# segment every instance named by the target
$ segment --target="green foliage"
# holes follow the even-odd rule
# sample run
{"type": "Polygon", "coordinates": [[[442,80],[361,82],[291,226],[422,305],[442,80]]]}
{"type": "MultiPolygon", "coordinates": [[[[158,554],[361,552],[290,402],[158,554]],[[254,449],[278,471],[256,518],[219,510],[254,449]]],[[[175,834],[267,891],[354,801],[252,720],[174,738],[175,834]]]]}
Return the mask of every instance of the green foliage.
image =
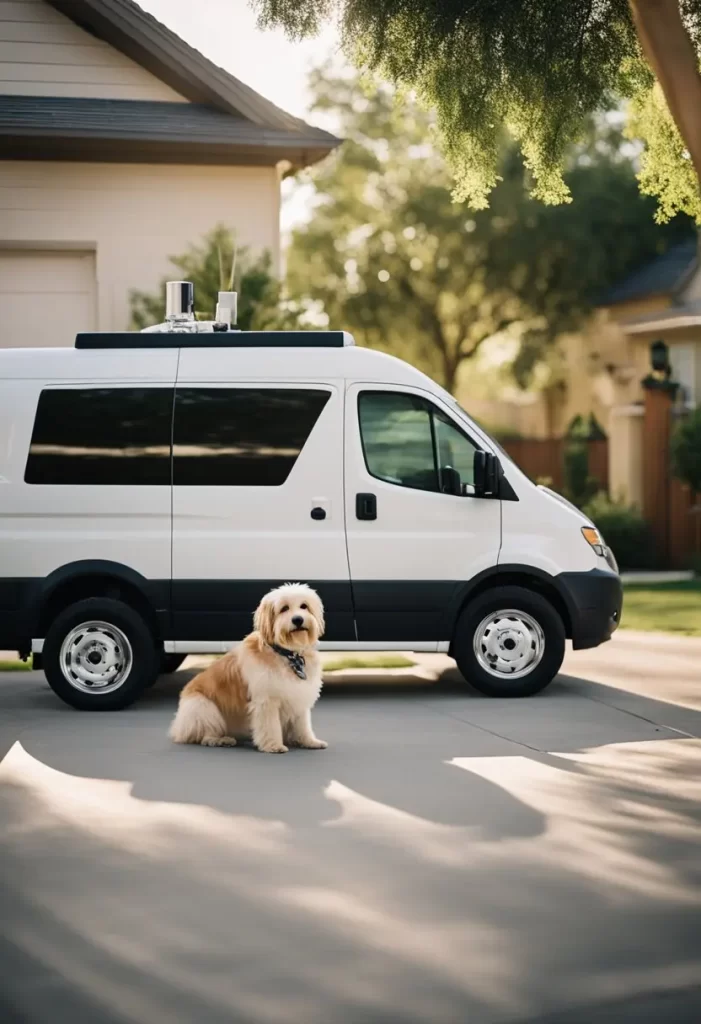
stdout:
{"type": "MultiPolygon", "coordinates": [[[[198,319],[210,319],[214,316],[218,290],[231,290],[232,279],[238,294],[238,327],[242,330],[286,329],[296,326],[296,316],[282,303],[280,286],[272,273],[270,256],[267,252],[253,259],[245,247],[236,247],[233,232],[219,224],[198,244],[192,244],[184,254],[169,258],[179,278],[193,282],[198,319]]],[[[163,321],[165,313],[165,285],[167,280],[174,279],[172,274],[163,278],[159,291],[155,294],[133,290],[130,294],[132,328],[138,330],[163,321]]]]}
{"type": "Polygon", "coordinates": [[[669,583],[624,585],[623,612],[621,622],[622,629],[635,629],[645,631],[676,633],[678,635],[701,636],[701,581],[694,580],[669,583]]]}
{"type": "Polygon", "coordinates": [[[310,223],[294,232],[288,256],[288,287],[291,295],[317,317],[320,312],[333,327],[351,329],[359,343],[383,349],[412,361],[452,390],[460,364],[474,355],[484,341],[500,331],[511,337],[517,353],[513,369],[518,383],[528,385],[534,367],[560,332],[579,328],[602,290],[637,264],[651,258],[690,231],[688,222],[677,221],[663,229],[653,223],[654,202],[639,195],[632,164],[621,156],[621,136],[609,123],[589,124],[587,140],[572,154],[566,180],[577,202],[566,207],[547,207],[529,198],[523,188],[526,171],[512,143],[501,139],[500,182],[492,196],[490,209],[474,213],[451,199],[451,181],[440,155],[430,141],[435,119],[408,96],[399,101],[389,87],[365,88],[357,78],[333,76],[323,69],[311,77],[316,110],[335,113],[347,142],[305,179],[314,183],[315,211],[310,223]]]}
{"type": "Polygon", "coordinates": [[[601,532],[608,546],[612,549],[621,570],[656,569],[658,560],[650,527],[636,508],[619,501],[613,501],[604,492],[600,492],[585,505],[582,510],[594,523],[601,532]]]}
{"type": "Polygon", "coordinates": [[[674,473],[694,491],[701,494],[701,405],[679,423],[672,438],[672,456],[674,473]]]}
{"type": "MultiPolygon", "coordinates": [[[[569,147],[584,136],[588,116],[609,109],[614,96],[632,100],[634,131],[649,147],[641,178],[642,188],[660,197],[660,218],[683,210],[701,220],[701,199],[697,186],[689,192],[690,163],[658,114],[648,109],[654,79],[641,55],[628,0],[602,0],[596,3],[579,0],[535,0],[525,3],[503,0],[254,0],[263,25],[282,25],[294,38],[314,34],[334,12],[339,15],[345,50],[358,67],[375,72],[402,87],[416,91],[422,102],[435,111],[440,139],[455,178],[455,198],[482,210],[500,179],[501,136],[504,127],[517,139],[530,176],[532,195],[546,203],[568,202],[574,194],[564,174],[569,147]],[[673,145],[665,146],[665,134],[673,145]]],[[[694,46],[701,56],[701,0],[681,0],[682,13],[694,46]]]]}
{"type": "Polygon", "coordinates": [[[370,657],[361,657],[351,656],[332,660],[323,665],[323,674],[352,669],[371,670],[383,670],[388,669],[411,668],[415,667],[415,662],[401,655],[388,654],[370,657]]]}
{"type": "Polygon", "coordinates": [[[592,413],[587,417],[576,415],[568,427],[565,442],[563,460],[564,481],[563,494],[578,507],[582,507],[592,500],[599,491],[601,482],[589,475],[589,450],[588,441],[602,439],[606,436],[592,413]]]}
{"type": "Polygon", "coordinates": [[[587,441],[579,439],[569,439],[565,445],[563,461],[563,467],[564,481],[563,494],[574,504],[581,507],[593,499],[600,487],[600,482],[589,476],[589,462],[587,441]]]}
{"type": "Polygon", "coordinates": [[[628,138],[645,138],[646,146],[641,158],[641,165],[638,177],[641,191],[645,194],[657,197],[659,205],[654,215],[658,223],[664,223],[680,212],[687,214],[701,224],[701,203],[699,199],[699,184],[692,164],[681,136],[670,114],[659,85],[655,84],[634,97],[629,108],[630,116],[626,131],[628,138]]]}

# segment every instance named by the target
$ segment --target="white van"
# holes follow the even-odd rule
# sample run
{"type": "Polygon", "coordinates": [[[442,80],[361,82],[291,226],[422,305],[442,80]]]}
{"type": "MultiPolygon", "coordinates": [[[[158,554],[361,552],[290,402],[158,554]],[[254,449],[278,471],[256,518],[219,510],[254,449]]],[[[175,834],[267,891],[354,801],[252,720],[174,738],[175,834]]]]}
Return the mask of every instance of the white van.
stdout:
{"type": "Polygon", "coordinates": [[[252,611],[265,591],[284,581],[307,581],[319,591],[327,611],[326,650],[406,650],[450,653],[471,685],[488,696],[526,696],[542,690],[559,671],[567,636],[576,648],[593,647],[608,639],[620,619],[622,596],[616,562],[592,523],[562,497],[531,482],[446,391],[402,360],[356,346],[342,332],[234,332],[218,326],[208,333],[78,334],[75,349],[0,349],[0,648],[35,654],[56,694],[75,708],[101,710],[126,708],[165,669],[172,670],[187,653],[226,651],[250,631],[252,611]]]}

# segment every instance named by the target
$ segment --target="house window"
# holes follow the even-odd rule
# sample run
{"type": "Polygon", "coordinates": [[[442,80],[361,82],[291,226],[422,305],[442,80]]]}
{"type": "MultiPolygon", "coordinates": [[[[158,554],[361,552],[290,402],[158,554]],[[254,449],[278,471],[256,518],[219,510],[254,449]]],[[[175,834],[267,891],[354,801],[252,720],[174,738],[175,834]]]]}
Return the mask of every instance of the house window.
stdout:
{"type": "Polygon", "coordinates": [[[94,388],[45,389],[40,395],[25,473],[25,481],[30,484],[135,486],[154,485],[170,486],[171,464],[170,437],[174,388],[94,388]]]}
{"type": "Polygon", "coordinates": [[[330,396],[330,391],[313,389],[184,387],[177,389],[174,436],[174,484],[197,486],[247,486],[272,487],[284,484],[330,396]]]}
{"type": "Polygon", "coordinates": [[[669,359],[673,380],[681,385],[683,401],[686,405],[695,406],[699,400],[696,384],[696,359],[698,358],[696,350],[697,346],[693,342],[684,344],[670,344],[669,349],[669,359]]]}

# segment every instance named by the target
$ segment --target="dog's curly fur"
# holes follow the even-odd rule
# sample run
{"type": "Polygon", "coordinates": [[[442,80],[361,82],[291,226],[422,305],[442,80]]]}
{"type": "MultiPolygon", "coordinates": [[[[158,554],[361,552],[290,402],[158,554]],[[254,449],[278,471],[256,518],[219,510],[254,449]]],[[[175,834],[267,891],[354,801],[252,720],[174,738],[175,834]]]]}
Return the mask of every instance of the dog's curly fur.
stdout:
{"type": "Polygon", "coordinates": [[[319,595],[305,584],[286,584],[269,593],[263,598],[254,615],[254,631],[235,649],[191,680],[182,691],[178,709],[169,733],[174,742],[200,744],[206,746],[235,746],[238,738],[251,736],[260,752],[285,753],[289,744],[312,749],[323,749],[328,745],[314,735],[311,722],[311,709],[318,699],[322,684],[320,658],[314,647],[324,631],[324,611],[319,595]],[[273,643],[304,656],[306,680],[297,676],[286,659],[271,648],[273,643]]]}

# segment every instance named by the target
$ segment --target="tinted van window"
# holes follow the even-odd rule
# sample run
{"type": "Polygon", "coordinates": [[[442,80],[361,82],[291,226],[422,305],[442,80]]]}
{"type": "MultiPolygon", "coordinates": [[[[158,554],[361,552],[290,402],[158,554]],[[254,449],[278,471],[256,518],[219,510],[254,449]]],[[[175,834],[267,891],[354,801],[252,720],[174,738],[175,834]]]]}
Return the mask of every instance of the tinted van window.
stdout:
{"type": "Polygon", "coordinates": [[[93,387],[82,389],[46,389],[40,395],[24,479],[28,484],[76,485],[171,485],[171,457],[170,440],[172,416],[173,388],[106,388],[93,387]]]}
{"type": "Polygon", "coordinates": [[[439,490],[429,405],[421,399],[410,394],[391,392],[365,392],[359,396],[359,413],[362,441],[367,467],[372,475],[387,482],[415,489],[435,491],[439,490]]]}
{"type": "Polygon", "coordinates": [[[367,468],[371,475],[386,482],[414,489],[442,492],[446,490],[447,469],[459,473],[461,484],[474,484],[473,468],[475,447],[470,441],[441,410],[423,398],[408,393],[369,391],[360,393],[358,403],[361,438],[367,468]]]}
{"type": "Polygon", "coordinates": [[[222,486],[278,486],[284,483],[330,396],[328,391],[305,389],[183,387],[177,389],[174,440],[174,484],[179,485],[222,486]]]}

